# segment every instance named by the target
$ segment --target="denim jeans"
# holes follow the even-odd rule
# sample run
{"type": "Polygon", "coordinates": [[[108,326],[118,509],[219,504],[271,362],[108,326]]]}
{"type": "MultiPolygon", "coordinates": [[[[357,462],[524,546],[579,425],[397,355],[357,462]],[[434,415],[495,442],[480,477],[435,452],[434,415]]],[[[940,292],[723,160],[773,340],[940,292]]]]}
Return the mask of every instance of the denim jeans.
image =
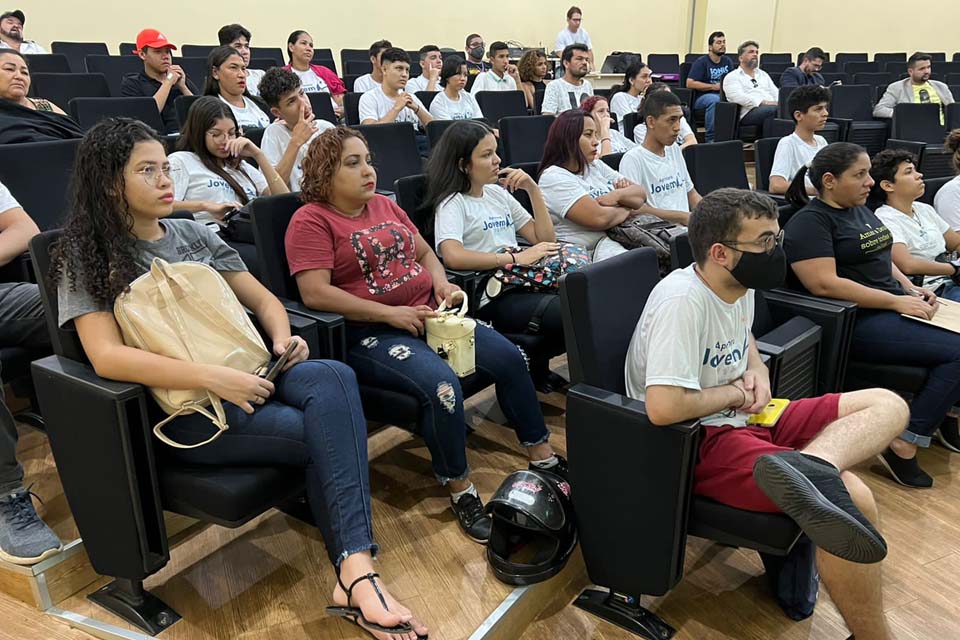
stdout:
{"type": "Polygon", "coordinates": [[[545,375],[549,372],[549,357],[564,352],[564,338],[560,298],[558,293],[531,292],[524,289],[513,289],[502,294],[483,305],[477,312],[476,317],[491,323],[497,331],[508,334],[524,334],[529,332],[528,325],[541,303],[546,303],[541,315],[539,335],[543,336],[545,348],[541,354],[530,354],[530,369],[534,376],[545,375]]]}
{"type": "MultiPolygon", "coordinates": [[[[467,428],[465,423],[462,388],[456,374],[422,339],[384,324],[359,325],[351,324],[348,329],[348,347],[347,360],[363,384],[401,392],[415,397],[421,405],[421,433],[431,453],[433,471],[441,484],[466,478],[469,473],[465,452],[467,428]]],[[[524,447],[546,442],[549,436],[524,356],[520,350],[495,330],[478,323],[475,334],[476,371],[494,381],[499,404],[524,447]]]]}
{"type": "Polygon", "coordinates": [[[861,362],[905,365],[928,368],[928,375],[925,385],[914,397],[911,404],[909,428],[901,435],[902,439],[922,447],[929,447],[931,436],[935,433],[950,408],[960,400],[960,334],[905,318],[896,312],[859,309],[849,356],[861,362]]]}
{"type": "Polygon", "coordinates": [[[705,138],[708,143],[714,141],[715,121],[715,113],[716,105],[720,100],[719,93],[707,93],[699,95],[694,104],[694,109],[705,109],[705,126],[706,134],[705,138]]]}
{"type": "MultiPolygon", "coordinates": [[[[315,521],[323,536],[330,561],[336,566],[347,556],[364,551],[378,552],[373,537],[369,482],[366,425],[354,372],[346,365],[337,361],[311,360],[294,366],[277,378],[274,395],[251,415],[231,403],[224,403],[229,429],[212,443],[195,449],[176,449],[165,446],[165,454],[191,464],[228,465],[292,466],[305,468],[308,498],[315,521]]],[[[198,413],[175,418],[164,430],[175,441],[187,444],[201,441],[215,429],[207,418],[198,413]]]]}
{"type": "Polygon", "coordinates": [[[960,302],[960,285],[955,284],[952,282],[947,282],[942,291],[938,295],[941,297],[954,301],[960,302]]]}
{"type": "Polygon", "coordinates": [[[743,116],[740,120],[740,125],[755,126],[759,126],[761,130],[761,136],[766,137],[772,124],[772,120],[776,118],[778,107],[774,105],[761,105],[752,109],[743,116]]]}

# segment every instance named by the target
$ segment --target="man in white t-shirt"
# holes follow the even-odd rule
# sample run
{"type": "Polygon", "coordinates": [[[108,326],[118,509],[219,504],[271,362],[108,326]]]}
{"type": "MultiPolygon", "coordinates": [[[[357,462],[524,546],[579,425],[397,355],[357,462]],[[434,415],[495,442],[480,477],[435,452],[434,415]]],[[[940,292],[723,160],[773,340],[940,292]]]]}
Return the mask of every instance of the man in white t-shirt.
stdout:
{"type": "Polygon", "coordinates": [[[419,59],[422,71],[420,76],[409,80],[405,89],[412,93],[420,91],[440,91],[441,89],[439,82],[440,72],[443,62],[442,54],[439,48],[435,45],[425,45],[419,49],[419,59]]]}
{"type": "Polygon", "coordinates": [[[5,11],[0,17],[0,48],[7,48],[14,49],[25,55],[40,54],[47,54],[46,50],[34,41],[23,39],[23,29],[25,22],[25,16],[22,10],[5,11]]]}
{"type": "Polygon", "coordinates": [[[380,40],[373,43],[369,49],[369,58],[372,65],[372,72],[359,77],[354,81],[353,91],[357,93],[363,93],[379,86],[382,82],[381,59],[382,52],[393,47],[389,40],[380,40]]]}
{"type": "MultiPolygon", "coordinates": [[[[777,146],[772,165],[769,181],[769,192],[776,194],[784,194],[800,168],[810,163],[819,150],[827,146],[826,139],[814,133],[823,129],[827,122],[830,93],[825,87],[816,85],[804,85],[795,89],[788,97],[788,108],[796,122],[794,133],[781,139],[777,146]]],[[[808,178],[805,178],[806,190],[810,196],[818,193],[808,178]]]]}
{"type": "Polygon", "coordinates": [[[570,109],[578,108],[585,99],[593,95],[592,85],[584,78],[589,71],[589,50],[586,45],[578,44],[571,44],[566,47],[562,53],[561,60],[564,70],[564,76],[554,80],[546,85],[542,110],[543,114],[558,114],[570,109]]]}
{"type": "Polygon", "coordinates": [[[490,70],[480,73],[475,80],[470,92],[474,95],[483,91],[517,91],[521,83],[516,65],[511,64],[509,60],[509,47],[505,42],[495,41],[490,46],[488,54],[491,66],[490,70]]]}
{"type": "Polygon", "coordinates": [[[262,81],[263,89],[261,96],[277,119],[264,130],[261,148],[282,179],[286,182],[291,191],[299,191],[303,173],[302,164],[310,143],[319,134],[335,126],[330,122],[315,119],[309,99],[303,89],[299,79],[293,71],[278,67],[274,67],[267,71],[262,81]]]}
{"type": "Polygon", "coordinates": [[[560,31],[557,36],[554,50],[557,56],[561,56],[566,47],[572,44],[581,44],[587,46],[590,68],[594,68],[594,58],[591,39],[588,33],[582,26],[582,12],[578,6],[571,6],[566,13],[567,27],[560,31]]]}
{"type": "Polygon", "coordinates": [[[423,130],[432,119],[428,111],[416,96],[405,90],[410,68],[409,56],[404,50],[397,48],[390,48],[381,53],[381,76],[383,80],[381,85],[364,93],[359,102],[359,116],[361,125],[384,124],[394,122],[408,122],[417,129],[423,130]]]}
{"type": "Polygon", "coordinates": [[[769,126],[769,121],[775,118],[778,110],[779,91],[767,73],[759,68],[759,45],[754,41],[746,41],[738,47],[739,67],[725,75],[722,81],[723,91],[727,101],[740,105],[739,117],[741,125],[758,126],[763,130],[769,126]]]}
{"type": "Polygon", "coordinates": [[[694,477],[694,493],[740,509],[761,512],[783,512],[792,519],[818,548],[817,566],[833,602],[856,637],[890,640],[882,606],[880,562],[887,554],[887,544],[871,523],[879,519],[871,490],[848,469],[882,451],[905,427],[910,413],[905,402],[890,391],[875,389],[791,401],[772,426],[748,426],[748,417],[765,409],[771,398],[770,379],[751,332],[755,289],[768,289],[781,285],[787,269],[777,222],[777,209],[771,198],[751,191],[723,188],[706,195],[691,215],[688,235],[696,264],[674,271],[657,284],[648,299],[629,346],[625,367],[627,396],[644,401],[650,423],[662,426],[699,419],[701,436],[694,477]]]}
{"type": "Polygon", "coordinates": [[[250,68],[251,59],[250,48],[251,32],[239,24],[230,24],[222,27],[218,32],[218,38],[220,45],[228,45],[237,50],[243,60],[246,70],[246,88],[251,95],[259,97],[259,84],[266,70],[250,68]]]}
{"type": "Polygon", "coordinates": [[[627,152],[622,158],[619,171],[628,179],[646,188],[648,193],[647,204],[641,211],[678,224],[686,224],[689,213],[701,199],[690,178],[681,150],[676,144],[680,131],[683,112],[679,98],[671,92],[661,91],[649,95],[644,102],[642,109],[646,123],[647,133],[642,143],[627,152]]]}

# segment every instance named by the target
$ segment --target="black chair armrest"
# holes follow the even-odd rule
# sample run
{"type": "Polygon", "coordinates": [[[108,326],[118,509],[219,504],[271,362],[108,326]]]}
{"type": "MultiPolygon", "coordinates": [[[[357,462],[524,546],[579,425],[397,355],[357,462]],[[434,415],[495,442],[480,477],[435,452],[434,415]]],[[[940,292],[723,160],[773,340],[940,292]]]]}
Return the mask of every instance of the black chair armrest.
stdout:
{"type": "Polygon", "coordinates": [[[770,359],[767,364],[770,372],[771,389],[774,396],[779,398],[798,399],[817,395],[820,354],[821,327],[808,318],[797,316],[780,325],[775,329],[756,339],[758,349],[761,354],[770,354],[770,359]]]}
{"type": "Polygon", "coordinates": [[[458,286],[468,295],[469,305],[468,311],[470,315],[474,315],[479,307],[480,298],[483,293],[481,286],[485,281],[487,276],[487,272],[478,271],[458,270],[447,268],[446,272],[449,281],[458,286]]]}
{"type": "Polygon", "coordinates": [[[7,283],[14,283],[23,282],[36,283],[36,278],[29,252],[26,252],[16,257],[8,263],[0,267],[0,282],[7,283]]]}
{"type": "Polygon", "coordinates": [[[655,426],[648,419],[643,402],[581,383],[573,386],[567,394],[567,443],[573,499],[577,516],[583,554],[591,581],[621,593],[663,595],[682,578],[688,515],[691,500],[699,427],[694,421],[667,426],[655,426]]]}
{"type": "Polygon", "coordinates": [[[289,315],[303,317],[315,322],[315,327],[317,334],[317,346],[315,351],[311,344],[311,357],[325,359],[345,361],[346,351],[345,319],[339,314],[311,309],[302,303],[284,298],[280,298],[289,315]]]}
{"type": "Polygon", "coordinates": [[[41,411],[44,415],[50,444],[66,497],[93,567],[99,574],[139,580],[165,566],[169,556],[159,491],[157,470],[144,388],[140,385],[106,380],[98,377],[92,367],[61,356],[49,356],[32,363],[32,373],[41,411]]]}

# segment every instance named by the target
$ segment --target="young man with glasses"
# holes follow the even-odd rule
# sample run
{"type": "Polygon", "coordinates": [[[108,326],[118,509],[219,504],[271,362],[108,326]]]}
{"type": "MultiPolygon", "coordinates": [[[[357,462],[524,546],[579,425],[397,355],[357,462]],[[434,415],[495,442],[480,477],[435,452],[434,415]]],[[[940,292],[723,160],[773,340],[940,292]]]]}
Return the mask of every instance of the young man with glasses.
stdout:
{"type": "Polygon", "coordinates": [[[739,117],[741,125],[755,125],[760,127],[764,138],[770,121],[775,118],[778,110],[779,91],[767,73],[759,68],[759,44],[754,41],[745,41],[738,48],[739,67],[725,76],[723,80],[723,90],[727,100],[740,106],[739,117]]]}
{"type": "Polygon", "coordinates": [[[780,82],[780,87],[793,87],[810,85],[823,86],[825,82],[823,76],[820,74],[826,55],[821,48],[813,47],[804,54],[800,62],[799,66],[787,68],[782,74],[780,82]]]}
{"type": "Polygon", "coordinates": [[[929,54],[918,52],[909,57],[907,69],[908,77],[890,84],[881,99],[876,105],[873,111],[874,116],[880,118],[892,118],[895,105],[902,103],[931,103],[940,105],[940,124],[944,125],[944,113],[946,106],[954,102],[954,98],[948,86],[941,82],[930,79],[932,71],[932,58],[929,54]]]}
{"type": "Polygon", "coordinates": [[[478,34],[470,34],[466,39],[465,60],[469,76],[474,77],[490,69],[490,65],[483,60],[486,51],[483,37],[478,34]]]}

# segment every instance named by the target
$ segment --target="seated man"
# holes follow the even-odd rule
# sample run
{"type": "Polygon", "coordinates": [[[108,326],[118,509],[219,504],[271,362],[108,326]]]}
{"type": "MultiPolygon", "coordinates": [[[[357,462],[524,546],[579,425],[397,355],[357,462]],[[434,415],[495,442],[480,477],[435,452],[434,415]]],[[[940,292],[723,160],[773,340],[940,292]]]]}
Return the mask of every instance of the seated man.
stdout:
{"type": "Polygon", "coordinates": [[[310,101],[303,89],[299,77],[293,71],[274,66],[266,72],[261,82],[262,86],[261,97],[268,105],[276,120],[265,128],[260,147],[281,178],[285,181],[292,192],[300,191],[300,184],[303,174],[302,163],[310,143],[320,133],[335,126],[326,120],[315,120],[310,101]]]}
{"type": "Polygon", "coordinates": [[[565,48],[561,57],[561,62],[564,72],[563,76],[552,81],[546,86],[541,113],[545,115],[561,113],[569,109],[577,109],[584,100],[593,95],[592,85],[585,78],[589,71],[589,49],[583,44],[572,44],[565,48]]]}
{"type": "Polygon", "coordinates": [[[507,44],[497,40],[491,44],[488,54],[491,66],[489,70],[478,75],[470,91],[473,95],[482,91],[512,91],[519,90],[520,80],[517,67],[509,62],[509,48],[507,44]]]}
{"type": "Polygon", "coordinates": [[[750,330],[754,315],[754,290],[780,286],[787,270],[780,239],[776,205],[770,198],[750,191],[723,188],[706,195],[689,218],[689,238],[696,264],[672,272],[652,290],[628,350],[625,368],[627,395],[645,401],[649,420],[658,426],[699,419],[703,429],[694,479],[694,493],[736,508],[767,513],[782,512],[792,518],[817,547],[817,569],[832,599],[857,639],[886,640],[890,638],[882,609],[880,561],[887,555],[887,544],[871,523],[878,520],[877,508],[869,488],[848,469],[880,452],[905,426],[910,412],[902,399],[887,390],[873,389],[792,401],[772,428],[747,425],[747,417],[763,410],[771,399],[770,380],[750,330]]]}
{"type": "Polygon", "coordinates": [[[723,81],[723,89],[727,100],[740,106],[739,117],[741,125],[756,125],[760,127],[765,137],[769,121],[777,117],[779,93],[768,74],[759,68],[759,53],[758,44],[754,41],[747,41],[738,46],[739,67],[726,75],[723,81]]]}
{"type": "Polygon", "coordinates": [[[251,56],[250,49],[251,32],[239,24],[229,24],[221,28],[218,32],[218,39],[221,46],[229,45],[238,51],[246,67],[246,88],[252,96],[260,97],[259,84],[265,73],[263,69],[255,69],[250,67],[251,56]]]}
{"type": "Polygon", "coordinates": [[[825,82],[820,72],[826,55],[823,50],[817,47],[813,47],[804,54],[798,67],[791,67],[786,69],[781,76],[780,83],[780,87],[792,87],[810,85],[814,85],[823,86],[825,82]]]}
{"type": "Polygon", "coordinates": [[[619,170],[629,180],[644,187],[648,194],[646,206],[640,210],[664,219],[670,218],[684,220],[701,199],[691,180],[680,148],[676,143],[680,133],[683,113],[681,100],[670,91],[659,91],[649,95],[642,104],[642,114],[646,122],[646,134],[641,144],[626,152],[622,158],[619,170]]]}
{"type": "Polygon", "coordinates": [[[433,119],[428,110],[418,98],[412,93],[405,91],[405,86],[409,75],[410,61],[409,56],[404,50],[397,48],[389,48],[380,53],[382,85],[363,94],[359,102],[359,118],[362,125],[402,122],[410,123],[417,132],[417,141],[419,150],[422,156],[426,157],[429,147],[426,140],[425,127],[433,119]]]}
{"type": "Polygon", "coordinates": [[[179,128],[174,102],[181,95],[191,96],[197,93],[197,89],[180,66],[172,64],[172,50],[176,50],[176,46],[169,42],[164,34],[154,29],[144,29],[137,35],[135,52],[143,61],[144,69],[141,73],[128,75],[122,80],[121,93],[125,97],[148,96],[154,98],[164,124],[164,133],[176,133],[179,128]]]}
{"type": "Polygon", "coordinates": [[[915,52],[908,60],[907,69],[908,77],[890,84],[882,97],[873,109],[873,116],[880,118],[892,118],[895,105],[902,103],[932,103],[941,105],[940,118],[940,124],[944,125],[944,112],[947,105],[954,102],[954,98],[948,86],[941,82],[930,79],[932,71],[932,57],[927,53],[915,52]]]}
{"type": "MultiPolygon", "coordinates": [[[[59,538],[38,516],[32,503],[30,493],[23,485],[23,468],[16,460],[16,449],[18,438],[16,423],[9,409],[0,396],[0,559],[20,565],[34,564],[56,553],[62,547],[59,538]]],[[[0,288],[0,346],[7,347],[19,346],[42,352],[50,352],[50,343],[37,284],[21,283],[1,283],[0,288]]],[[[25,252],[30,238],[39,233],[39,229],[4,185],[0,182],[0,265],[5,265],[25,252]]]]}
{"type": "Polygon", "coordinates": [[[0,17],[0,48],[8,48],[16,50],[25,55],[40,54],[47,54],[46,50],[34,41],[23,39],[23,29],[25,22],[25,16],[22,10],[5,11],[0,17]]]}
{"type": "Polygon", "coordinates": [[[361,76],[355,80],[353,91],[357,93],[364,93],[376,87],[379,87],[382,82],[381,61],[380,55],[387,49],[392,47],[390,41],[384,39],[374,42],[369,49],[369,58],[372,65],[372,72],[361,76]]]}
{"type": "Polygon", "coordinates": [[[421,75],[408,81],[406,90],[412,93],[420,91],[441,91],[439,80],[440,74],[443,62],[443,57],[439,48],[435,45],[424,45],[419,51],[419,59],[421,67],[421,75]]]}
{"type": "Polygon", "coordinates": [[[482,60],[486,52],[483,37],[475,33],[467,36],[465,44],[465,58],[467,69],[469,76],[476,76],[490,69],[489,64],[482,60]]]}
{"type": "MultiPolygon", "coordinates": [[[[827,146],[827,140],[815,133],[823,129],[827,122],[830,93],[826,88],[818,85],[806,85],[797,88],[788,97],[788,108],[796,122],[794,133],[779,140],[773,161],[769,181],[769,192],[776,194],[785,194],[790,184],[800,168],[810,162],[819,150],[827,146]]],[[[807,177],[806,180],[807,194],[816,195],[816,191],[807,177]]]]}
{"type": "Polygon", "coordinates": [[[686,81],[686,88],[694,91],[693,109],[705,109],[705,118],[706,142],[714,142],[714,120],[716,104],[720,99],[721,83],[724,77],[736,67],[732,60],[726,56],[725,36],[723,32],[717,31],[710,34],[708,41],[708,53],[695,61],[691,68],[686,81]]]}

